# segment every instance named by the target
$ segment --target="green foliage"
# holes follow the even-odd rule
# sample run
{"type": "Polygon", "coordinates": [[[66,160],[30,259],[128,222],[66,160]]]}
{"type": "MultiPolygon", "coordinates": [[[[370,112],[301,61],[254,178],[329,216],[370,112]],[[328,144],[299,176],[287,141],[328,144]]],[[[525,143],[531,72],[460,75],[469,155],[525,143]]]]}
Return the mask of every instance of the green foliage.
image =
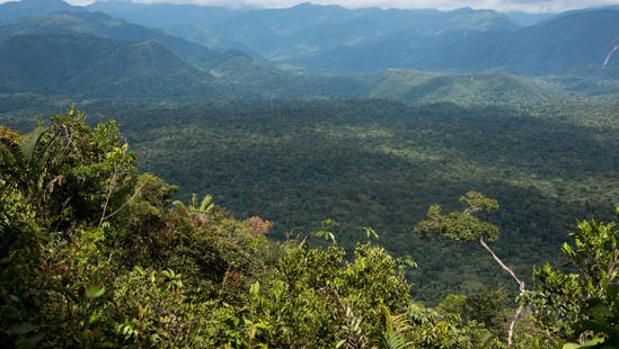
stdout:
{"type": "Polygon", "coordinates": [[[563,349],[572,349],[585,348],[600,349],[607,348],[611,349],[615,348],[619,348],[619,311],[618,307],[619,297],[619,287],[615,285],[607,289],[607,293],[605,298],[594,298],[589,300],[584,306],[581,311],[581,321],[575,325],[577,333],[581,337],[593,333],[595,334],[594,338],[589,340],[582,344],[572,343],[568,343],[564,345],[563,349]]]}
{"type": "Polygon", "coordinates": [[[463,295],[451,295],[445,298],[443,302],[438,305],[438,308],[448,313],[454,314],[458,314],[465,323],[472,322],[483,324],[485,328],[493,332],[494,336],[498,337],[502,336],[505,332],[509,323],[510,315],[507,311],[507,307],[511,298],[508,292],[503,289],[485,289],[467,296],[463,295]]]}
{"type": "Polygon", "coordinates": [[[462,212],[456,211],[445,215],[441,214],[441,207],[438,205],[431,205],[427,213],[427,219],[422,221],[417,224],[414,230],[415,233],[428,236],[434,234],[453,240],[475,241],[481,238],[492,241],[498,239],[500,233],[498,228],[494,225],[483,221],[472,215],[481,211],[492,211],[498,209],[499,206],[496,200],[487,198],[483,194],[475,192],[470,192],[459,199],[466,207],[462,212]]]}
{"type": "Polygon", "coordinates": [[[548,331],[553,331],[563,338],[579,336],[584,339],[590,334],[600,334],[614,338],[612,327],[614,314],[617,308],[617,279],[619,271],[619,252],[617,248],[618,220],[606,224],[595,220],[580,222],[576,231],[569,235],[574,239],[573,245],[565,243],[562,248],[563,257],[573,271],[569,273],[554,268],[549,264],[534,269],[537,286],[533,296],[538,317],[548,331]],[[581,324],[575,328],[574,323],[581,324]]]}
{"type": "MultiPolygon", "coordinates": [[[[332,243],[313,248],[308,239],[277,244],[213,203],[212,195],[199,200],[195,194],[187,207],[174,201],[178,188],[148,173],[138,174],[130,148],[120,139],[118,126],[113,121],[90,128],[83,114],[72,110],[28,137],[5,128],[0,128],[2,162],[10,170],[0,172],[0,343],[4,347],[31,348],[85,347],[238,348],[349,348],[504,349],[503,337],[510,310],[506,304],[509,297],[502,289],[448,297],[438,308],[427,308],[412,300],[406,267],[416,267],[416,260],[409,256],[396,258],[384,248],[372,242],[379,236],[372,228],[365,228],[367,242],[356,244],[352,252],[335,241],[335,233],[360,235],[358,229],[349,232],[331,219],[323,221],[318,231],[332,243]]],[[[607,346],[615,344],[617,320],[616,222],[605,224],[594,221],[580,223],[574,246],[563,247],[563,252],[581,274],[563,274],[548,266],[536,275],[544,282],[532,296],[535,308],[520,325],[513,347],[520,349],[559,348],[565,339],[595,340],[607,346]]],[[[462,225],[470,236],[489,238],[466,218],[498,207],[497,202],[472,191],[460,200],[467,206],[460,214],[443,216],[437,209],[431,212],[426,227],[440,231],[447,221],[446,235],[455,234],[462,225]]]]}
{"type": "MultiPolygon", "coordinates": [[[[497,273],[483,250],[439,239],[425,240],[406,232],[423,218],[430,203],[444,203],[444,215],[460,208],[452,198],[473,189],[501,200],[501,209],[494,214],[477,216],[500,228],[504,233],[494,246],[526,281],[531,280],[530,268],[548,261],[557,262],[561,253],[555,246],[563,242],[575,219],[598,217],[605,220],[618,195],[617,163],[608,158],[619,146],[619,112],[615,103],[569,102],[545,105],[464,107],[448,104],[419,107],[384,101],[300,101],[213,103],[110,101],[87,100],[80,104],[89,110],[90,119],[105,120],[101,115],[113,115],[118,118],[142,166],[169,182],[181,186],[177,198],[187,204],[192,192],[214,195],[217,203],[242,218],[260,216],[276,222],[269,236],[280,241],[290,238],[302,239],[307,233],[317,231],[316,223],[329,216],[340,223],[335,235],[338,242],[350,250],[363,237],[363,226],[370,226],[381,233],[380,243],[396,256],[414,255],[421,268],[408,271],[409,277],[417,283],[415,298],[435,305],[449,293],[467,293],[498,285],[510,290],[511,281],[497,273]],[[443,258],[447,249],[451,258],[443,258]]],[[[46,100],[32,95],[0,96],[0,105],[7,107],[0,120],[20,130],[30,130],[35,119],[54,110],[62,110],[67,102],[46,100]]]]}
{"type": "Polygon", "coordinates": [[[337,222],[331,219],[327,219],[323,221],[322,220],[320,228],[316,233],[315,231],[315,236],[319,238],[324,240],[329,241],[335,244],[336,242],[335,234],[332,230],[338,225],[337,222]]]}

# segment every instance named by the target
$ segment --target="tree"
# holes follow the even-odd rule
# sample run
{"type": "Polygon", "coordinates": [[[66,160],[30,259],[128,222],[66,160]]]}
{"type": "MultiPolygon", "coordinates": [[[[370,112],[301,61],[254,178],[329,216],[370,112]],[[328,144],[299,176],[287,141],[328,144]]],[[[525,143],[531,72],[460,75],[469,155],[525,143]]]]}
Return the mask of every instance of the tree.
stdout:
{"type": "Polygon", "coordinates": [[[490,223],[480,220],[475,214],[485,211],[495,211],[500,207],[496,200],[488,198],[482,194],[477,192],[469,192],[460,198],[460,202],[467,206],[461,211],[455,211],[443,216],[441,212],[441,207],[435,203],[428,209],[427,218],[418,223],[414,230],[415,233],[428,236],[428,235],[435,234],[448,239],[459,241],[478,241],[483,248],[490,253],[496,263],[512,277],[518,286],[519,296],[518,306],[515,311],[507,332],[507,342],[508,346],[512,346],[515,326],[525,306],[525,284],[516,275],[514,271],[503,262],[485,241],[494,241],[498,239],[500,235],[500,231],[498,227],[490,223]]]}

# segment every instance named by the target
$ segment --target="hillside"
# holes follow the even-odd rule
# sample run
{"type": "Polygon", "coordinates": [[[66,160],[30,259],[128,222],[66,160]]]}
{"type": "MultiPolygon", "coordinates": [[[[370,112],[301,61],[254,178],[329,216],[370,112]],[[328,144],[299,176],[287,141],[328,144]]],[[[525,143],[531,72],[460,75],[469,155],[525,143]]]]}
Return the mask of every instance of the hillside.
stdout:
{"type": "Polygon", "coordinates": [[[206,70],[220,62],[222,55],[201,45],[193,44],[183,39],[137,25],[128,23],[108,16],[102,13],[89,13],[68,13],[36,18],[26,18],[14,23],[0,27],[0,38],[23,34],[51,34],[90,35],[98,37],[138,42],[151,40],[156,41],[168,47],[176,52],[189,62],[201,68],[206,70]]]}
{"type": "Polygon", "coordinates": [[[5,78],[0,89],[2,93],[32,92],[47,95],[57,95],[136,98],[163,98],[193,96],[208,96],[215,79],[211,76],[196,69],[182,60],[173,52],[154,41],[147,41],[138,43],[93,37],[88,35],[62,35],[31,34],[13,36],[0,42],[0,70],[5,78]]]}
{"type": "Polygon", "coordinates": [[[61,14],[33,19],[28,18],[0,27],[3,56],[0,60],[0,67],[7,79],[2,91],[6,93],[33,93],[43,95],[58,95],[58,91],[73,97],[170,99],[180,97],[187,99],[207,98],[211,100],[256,97],[273,99],[342,98],[387,98],[413,103],[452,102],[466,104],[500,103],[527,100],[541,102],[560,100],[565,94],[556,89],[512,76],[496,74],[466,76],[433,74],[431,80],[419,79],[417,74],[404,72],[368,77],[345,76],[336,74],[322,74],[279,68],[239,51],[218,52],[167,34],[112,18],[102,13],[84,13],[80,14],[61,14]]]}
{"type": "Polygon", "coordinates": [[[162,29],[169,34],[182,37],[190,41],[221,50],[240,50],[253,56],[255,53],[241,44],[219,36],[210,29],[216,24],[243,13],[245,9],[241,7],[234,9],[226,7],[199,6],[195,5],[179,4],[153,3],[149,4],[118,1],[97,1],[87,7],[91,10],[103,12],[115,18],[123,19],[129,22],[152,28],[162,29]]]}
{"type": "Polygon", "coordinates": [[[377,98],[392,99],[415,104],[443,103],[447,102],[463,104],[530,104],[554,102],[567,99],[572,96],[559,89],[522,78],[511,75],[499,73],[471,74],[456,75],[450,74],[437,74],[398,70],[387,73],[371,90],[370,97],[377,98]]]}

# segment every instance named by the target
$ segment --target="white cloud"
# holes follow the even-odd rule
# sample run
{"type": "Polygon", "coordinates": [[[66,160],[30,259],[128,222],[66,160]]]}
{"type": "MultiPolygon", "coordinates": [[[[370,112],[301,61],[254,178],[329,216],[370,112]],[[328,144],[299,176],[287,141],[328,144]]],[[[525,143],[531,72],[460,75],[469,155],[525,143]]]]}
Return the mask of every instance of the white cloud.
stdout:
{"type": "MultiPolygon", "coordinates": [[[[309,0],[316,4],[335,4],[351,8],[376,6],[381,7],[410,8],[428,8],[451,9],[465,7],[480,9],[494,9],[502,11],[553,12],[558,12],[566,10],[590,7],[613,5],[619,5],[619,0],[309,0]]],[[[242,6],[271,7],[279,8],[292,6],[308,0],[131,0],[137,3],[163,3],[229,6],[235,7],[242,6]]],[[[93,2],[93,0],[65,0],[73,5],[84,5],[93,2]]],[[[0,0],[1,3],[12,0],[0,0]]]]}

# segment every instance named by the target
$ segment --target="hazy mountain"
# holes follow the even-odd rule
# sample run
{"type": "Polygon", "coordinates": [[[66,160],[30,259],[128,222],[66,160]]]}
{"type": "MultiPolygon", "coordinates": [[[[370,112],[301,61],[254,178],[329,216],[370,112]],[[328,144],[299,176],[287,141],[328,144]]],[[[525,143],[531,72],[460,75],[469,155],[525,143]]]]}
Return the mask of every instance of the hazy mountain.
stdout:
{"type": "Polygon", "coordinates": [[[0,4],[0,22],[6,22],[15,20],[26,17],[34,17],[45,16],[53,13],[64,12],[78,12],[85,11],[84,8],[72,6],[61,0],[22,0],[20,1],[14,1],[2,4],[0,4]]]}
{"type": "Polygon", "coordinates": [[[285,62],[312,68],[354,72],[379,71],[390,68],[406,68],[430,71],[443,70],[460,72],[497,70],[532,75],[570,74],[583,75],[617,76],[619,60],[612,56],[606,69],[601,69],[606,58],[619,42],[619,10],[595,10],[560,16],[533,26],[512,30],[490,30],[482,32],[464,34],[447,32],[417,40],[411,40],[406,36],[392,36],[355,45],[318,52],[312,56],[291,58],[285,62]]]}
{"type": "Polygon", "coordinates": [[[173,51],[189,63],[206,72],[211,72],[219,78],[228,82],[257,85],[268,83],[273,84],[273,88],[279,88],[278,84],[285,84],[281,79],[297,78],[296,74],[292,74],[278,69],[264,62],[258,61],[243,52],[236,50],[230,50],[224,53],[216,51],[178,37],[167,34],[159,30],[148,28],[111,17],[101,12],[87,13],[68,13],[56,14],[45,17],[25,18],[10,24],[0,27],[0,39],[18,35],[31,34],[90,35],[101,38],[106,38],[136,42],[151,41],[157,42],[173,51]]]}
{"type": "Polygon", "coordinates": [[[340,48],[359,47],[378,41],[388,40],[392,38],[401,38],[408,42],[416,42],[425,36],[433,36],[445,32],[457,32],[463,35],[469,31],[484,31],[494,29],[508,30],[514,28],[507,18],[492,11],[474,11],[469,9],[447,12],[428,10],[386,10],[374,8],[351,10],[336,6],[323,6],[304,4],[290,8],[275,10],[271,9],[251,11],[218,24],[212,30],[220,36],[235,42],[239,42],[268,59],[277,61],[302,59],[318,53],[340,48]]]}
{"type": "Polygon", "coordinates": [[[425,68],[438,69],[461,69],[476,70],[499,69],[528,74],[612,74],[615,69],[619,68],[619,60],[610,58],[605,72],[602,68],[605,60],[619,41],[619,10],[596,10],[565,15],[522,30],[507,33],[501,32],[493,32],[481,33],[450,45],[444,45],[438,50],[426,56],[425,68]]]}
{"type": "Polygon", "coordinates": [[[90,7],[139,23],[163,29],[208,46],[240,48],[251,56],[258,55],[274,62],[299,67],[338,73],[357,73],[380,72],[390,68],[401,68],[431,71],[442,70],[461,72],[480,71],[500,71],[532,75],[554,75],[558,74],[616,76],[616,59],[610,59],[606,70],[601,69],[606,58],[618,42],[619,24],[619,11],[612,8],[578,10],[556,15],[547,14],[501,13],[464,8],[452,11],[383,9],[375,8],[348,9],[343,7],[302,4],[290,8],[276,9],[233,9],[187,5],[150,5],[110,2],[99,2],[90,7]]]}
{"type": "Polygon", "coordinates": [[[132,22],[162,29],[190,40],[214,47],[239,48],[246,52],[255,53],[271,60],[280,60],[303,57],[338,47],[358,46],[366,42],[387,37],[405,35],[412,39],[422,36],[431,36],[444,32],[459,32],[495,30],[508,30],[516,27],[505,15],[490,11],[479,11],[468,9],[452,11],[384,9],[374,8],[349,9],[338,6],[324,6],[305,3],[290,8],[276,9],[251,9],[245,8],[234,10],[225,8],[184,5],[151,5],[111,2],[94,3],[89,7],[132,22]]]}
{"type": "Polygon", "coordinates": [[[142,4],[123,1],[99,1],[87,6],[91,10],[104,12],[116,18],[122,19],[148,27],[162,29],[169,33],[209,47],[225,49],[240,49],[247,53],[254,53],[246,47],[240,44],[219,36],[208,29],[227,19],[245,12],[243,9],[233,9],[225,7],[212,7],[192,5],[158,4],[142,4]]]}

